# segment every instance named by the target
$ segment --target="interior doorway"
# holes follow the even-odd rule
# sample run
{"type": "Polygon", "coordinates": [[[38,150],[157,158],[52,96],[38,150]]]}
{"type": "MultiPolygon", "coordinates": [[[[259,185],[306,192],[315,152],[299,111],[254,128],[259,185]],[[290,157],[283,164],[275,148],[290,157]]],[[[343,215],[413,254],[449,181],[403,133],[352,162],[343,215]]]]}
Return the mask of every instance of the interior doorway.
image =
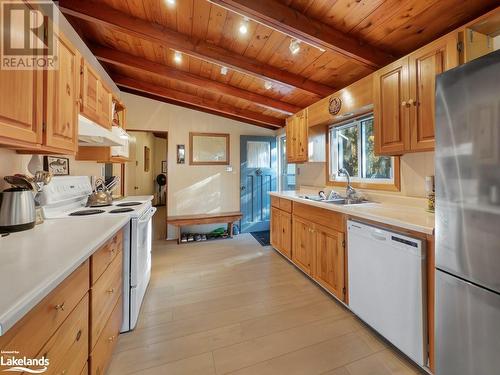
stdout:
{"type": "Polygon", "coordinates": [[[129,144],[130,160],[125,167],[125,189],[128,195],[153,195],[153,205],[157,208],[157,212],[153,218],[153,227],[154,239],[165,239],[167,234],[166,231],[166,223],[168,194],[168,133],[159,131],[128,131],[129,137],[129,144]]]}

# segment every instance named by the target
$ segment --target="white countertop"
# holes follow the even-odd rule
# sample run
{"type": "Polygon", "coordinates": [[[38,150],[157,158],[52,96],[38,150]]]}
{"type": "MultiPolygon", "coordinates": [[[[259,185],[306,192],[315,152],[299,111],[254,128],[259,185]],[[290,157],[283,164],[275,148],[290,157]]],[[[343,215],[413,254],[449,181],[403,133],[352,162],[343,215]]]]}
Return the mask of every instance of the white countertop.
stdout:
{"type": "Polygon", "coordinates": [[[434,233],[435,219],[434,214],[427,212],[421,208],[391,203],[371,203],[352,205],[339,205],[300,198],[297,191],[270,192],[270,194],[274,196],[285,198],[302,203],[354,216],[358,218],[371,220],[384,224],[396,226],[405,229],[432,235],[434,233]]]}
{"type": "Polygon", "coordinates": [[[15,233],[0,239],[0,336],[14,325],[56,287],[115,233],[125,225],[130,219],[127,215],[117,215],[115,216],[103,216],[88,218],[67,218],[63,220],[48,220],[31,230],[15,233]]]}

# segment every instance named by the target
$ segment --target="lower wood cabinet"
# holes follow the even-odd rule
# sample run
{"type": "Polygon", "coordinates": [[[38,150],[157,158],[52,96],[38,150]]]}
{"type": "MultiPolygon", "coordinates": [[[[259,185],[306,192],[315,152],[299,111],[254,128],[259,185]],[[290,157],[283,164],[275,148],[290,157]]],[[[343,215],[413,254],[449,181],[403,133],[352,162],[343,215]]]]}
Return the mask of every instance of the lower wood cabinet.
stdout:
{"type": "Polygon", "coordinates": [[[344,233],[325,227],[319,225],[315,225],[315,246],[313,268],[313,278],[337,297],[341,300],[345,302],[345,276],[344,272],[345,256],[345,246],[344,233]]]}
{"type": "Polygon", "coordinates": [[[98,339],[90,357],[90,375],[104,375],[110,362],[113,351],[115,347],[122,323],[123,316],[122,297],[120,297],[114,307],[105,325],[105,327],[98,339]]]}
{"type": "Polygon", "coordinates": [[[290,259],[291,257],[291,221],[292,221],[290,213],[281,210],[274,207],[272,207],[271,212],[271,245],[283,255],[290,259]]]}
{"type": "Polygon", "coordinates": [[[278,251],[288,258],[301,270],[342,301],[346,301],[345,276],[345,217],[340,213],[295,202],[282,198],[272,197],[271,220],[271,245],[278,251]],[[283,210],[285,209],[290,209],[290,213],[283,210]]]}
{"type": "MultiPolygon", "coordinates": [[[[122,232],[120,231],[80,266],[14,326],[0,337],[0,350],[7,352],[17,351],[15,357],[39,358],[43,356],[49,359],[48,369],[44,374],[70,375],[77,374],[92,374],[103,375],[109,363],[121,326],[123,317],[122,294],[122,282],[123,278],[121,245],[123,247],[122,232]]],[[[10,354],[2,354],[5,361],[10,354]]],[[[0,372],[5,368],[0,365],[0,372]]]]}
{"type": "Polygon", "coordinates": [[[315,247],[315,233],[313,224],[294,215],[292,219],[292,233],[293,237],[292,244],[292,261],[307,274],[311,276],[311,266],[313,258],[313,254],[315,247]]]}

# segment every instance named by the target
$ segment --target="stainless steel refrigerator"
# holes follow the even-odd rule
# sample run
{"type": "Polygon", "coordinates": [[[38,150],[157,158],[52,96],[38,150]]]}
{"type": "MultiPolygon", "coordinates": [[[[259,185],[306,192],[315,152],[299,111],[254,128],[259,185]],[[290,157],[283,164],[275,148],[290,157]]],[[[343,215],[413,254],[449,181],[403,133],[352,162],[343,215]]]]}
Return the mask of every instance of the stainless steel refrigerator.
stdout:
{"type": "Polygon", "coordinates": [[[436,333],[436,375],[489,375],[500,374],[500,50],[439,75],[436,84],[436,333]]]}

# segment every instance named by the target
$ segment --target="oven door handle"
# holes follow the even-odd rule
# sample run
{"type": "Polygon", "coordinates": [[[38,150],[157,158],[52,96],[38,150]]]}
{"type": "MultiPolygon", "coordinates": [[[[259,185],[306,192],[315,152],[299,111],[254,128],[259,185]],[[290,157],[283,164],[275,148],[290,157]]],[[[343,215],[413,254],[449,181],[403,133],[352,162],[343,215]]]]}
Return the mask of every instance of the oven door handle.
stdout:
{"type": "Polygon", "coordinates": [[[157,210],[157,208],[155,207],[151,207],[144,215],[140,217],[139,222],[140,223],[144,223],[150,220],[153,216],[157,210]]]}

